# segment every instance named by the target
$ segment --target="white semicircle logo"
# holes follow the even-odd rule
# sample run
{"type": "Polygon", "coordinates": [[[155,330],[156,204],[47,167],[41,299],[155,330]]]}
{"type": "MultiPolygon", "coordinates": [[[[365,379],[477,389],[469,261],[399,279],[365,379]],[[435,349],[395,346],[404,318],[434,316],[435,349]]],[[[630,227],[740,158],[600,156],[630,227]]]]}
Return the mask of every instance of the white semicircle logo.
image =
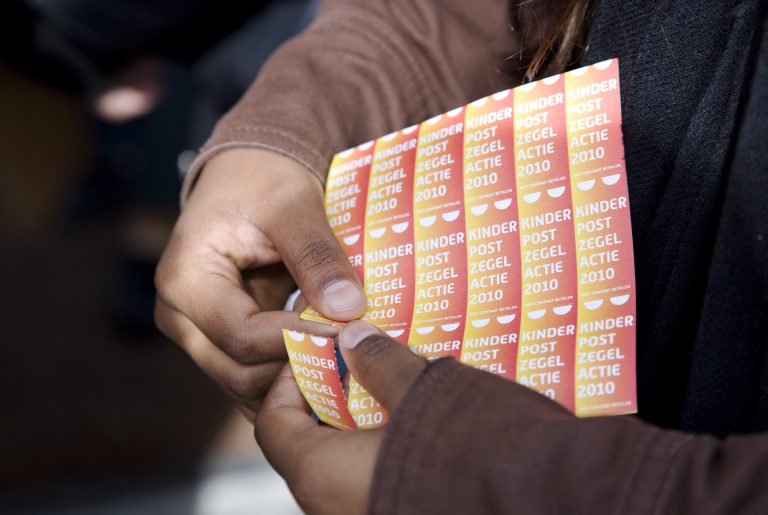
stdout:
{"type": "Polygon", "coordinates": [[[578,189],[585,192],[591,190],[595,184],[596,181],[593,179],[589,179],[591,180],[582,181],[577,183],[577,185],[578,189]]]}
{"type": "Polygon", "coordinates": [[[374,239],[378,239],[382,237],[386,232],[386,227],[381,227],[379,228],[373,229],[369,231],[369,235],[374,239]]]}
{"type": "Polygon", "coordinates": [[[527,203],[531,204],[536,202],[540,199],[541,195],[541,192],[533,192],[535,193],[531,193],[523,195],[523,200],[527,203]]]}
{"type": "Polygon", "coordinates": [[[409,222],[403,222],[401,223],[395,224],[391,226],[393,232],[400,234],[406,231],[407,230],[409,226],[409,222]]]}
{"type": "Polygon", "coordinates": [[[499,101],[506,99],[509,95],[511,91],[512,90],[506,89],[508,90],[501,91],[493,94],[492,97],[494,100],[499,101]]]}
{"type": "Polygon", "coordinates": [[[489,205],[485,204],[481,204],[479,205],[473,206],[469,209],[474,215],[479,216],[483,214],[487,211],[489,205]]]}
{"type": "Polygon", "coordinates": [[[505,325],[511,323],[516,317],[515,313],[510,315],[507,315],[496,317],[497,322],[503,325],[505,325]]]}
{"type": "Polygon", "coordinates": [[[566,314],[570,312],[572,308],[572,305],[561,305],[563,306],[558,306],[553,308],[553,312],[556,314],[561,316],[566,314]]]}
{"type": "Polygon", "coordinates": [[[452,332],[456,330],[460,325],[459,323],[449,323],[451,324],[447,324],[441,325],[441,329],[446,332],[452,332]]]}
{"type": "Polygon", "coordinates": [[[460,212],[460,210],[457,210],[453,211],[444,213],[441,215],[443,220],[447,222],[452,222],[456,220],[459,216],[460,212]]]}
{"type": "Polygon", "coordinates": [[[551,188],[547,190],[547,194],[552,198],[558,198],[563,195],[566,189],[565,186],[559,186],[561,187],[551,188]]]}
{"type": "Polygon", "coordinates": [[[613,174],[611,175],[605,176],[601,178],[601,181],[606,185],[610,185],[608,186],[614,185],[618,183],[620,179],[620,174],[613,174]]]}
{"type": "Polygon", "coordinates": [[[599,70],[604,70],[610,67],[613,61],[613,59],[609,59],[609,60],[602,61],[594,64],[594,67],[599,70]]]}
{"type": "Polygon", "coordinates": [[[402,130],[402,133],[406,135],[407,135],[413,132],[418,128],[418,124],[416,124],[408,127],[402,130]]]}
{"type": "Polygon", "coordinates": [[[483,319],[473,320],[471,323],[473,327],[478,328],[482,328],[488,325],[490,321],[490,319],[485,318],[487,319],[483,319]]]}
{"type": "Polygon", "coordinates": [[[469,103],[473,107],[480,107],[484,105],[488,100],[488,97],[484,97],[469,103]]]}
{"type": "Polygon", "coordinates": [[[430,125],[434,125],[438,123],[442,118],[443,115],[441,114],[438,115],[433,117],[427,120],[426,123],[430,125]]]}
{"type": "Polygon", "coordinates": [[[598,300],[586,301],[584,302],[584,306],[589,310],[595,310],[599,308],[603,305],[603,299],[596,299],[598,300]]]}
{"type": "Polygon", "coordinates": [[[310,336],[311,341],[316,345],[320,347],[327,345],[328,341],[328,339],[323,337],[314,336],[310,336]]]}
{"type": "Polygon", "coordinates": [[[431,216],[427,217],[421,218],[419,220],[419,224],[424,227],[429,227],[433,225],[436,221],[437,217],[435,216],[431,216]]]}
{"type": "Polygon", "coordinates": [[[373,146],[374,142],[373,140],[366,142],[359,145],[358,148],[359,150],[363,151],[367,150],[373,146]]]}
{"type": "Polygon", "coordinates": [[[387,334],[391,337],[395,338],[401,336],[403,333],[404,335],[404,330],[400,329],[402,330],[396,330],[386,331],[387,334]]]}
{"type": "Polygon", "coordinates": [[[610,297],[610,303],[616,306],[619,306],[624,304],[629,300],[630,296],[629,294],[625,294],[625,295],[610,297]]]}
{"type": "Polygon", "coordinates": [[[288,331],[288,333],[291,339],[298,342],[304,341],[305,337],[304,333],[293,331],[288,331]]]}
{"type": "Polygon", "coordinates": [[[391,133],[390,133],[381,137],[382,140],[385,141],[390,141],[394,139],[397,135],[397,132],[393,132],[391,133]]]}
{"type": "Polygon", "coordinates": [[[415,329],[417,333],[421,335],[425,335],[429,334],[434,330],[434,326],[426,326],[424,327],[420,327],[415,329]]]}
{"type": "Polygon", "coordinates": [[[584,67],[573,70],[569,72],[571,75],[576,77],[583,76],[588,70],[588,66],[584,66],[584,67]]]}
{"type": "Polygon", "coordinates": [[[518,86],[518,89],[521,91],[526,92],[530,91],[534,89],[536,85],[536,82],[530,82],[525,84],[518,86]]]}
{"type": "Polygon", "coordinates": [[[464,107],[463,106],[449,111],[446,113],[448,117],[454,117],[458,115],[463,111],[464,107]]]}
{"type": "Polygon", "coordinates": [[[527,316],[531,319],[536,320],[542,318],[546,313],[546,309],[542,309],[540,310],[528,311],[527,316]]]}
{"type": "Polygon", "coordinates": [[[360,234],[358,233],[359,234],[354,234],[343,238],[343,242],[347,245],[352,245],[358,242],[360,238],[360,234]]]}
{"type": "Polygon", "coordinates": [[[349,156],[354,152],[355,148],[354,147],[345,150],[341,152],[339,152],[339,156],[343,158],[345,158],[349,156]]]}
{"type": "Polygon", "coordinates": [[[509,198],[500,200],[494,202],[494,207],[498,210],[502,210],[502,211],[507,209],[511,206],[512,202],[512,198],[509,198]]]}
{"type": "Polygon", "coordinates": [[[550,85],[554,84],[559,80],[560,76],[560,74],[544,78],[542,81],[545,85],[550,85]]]}

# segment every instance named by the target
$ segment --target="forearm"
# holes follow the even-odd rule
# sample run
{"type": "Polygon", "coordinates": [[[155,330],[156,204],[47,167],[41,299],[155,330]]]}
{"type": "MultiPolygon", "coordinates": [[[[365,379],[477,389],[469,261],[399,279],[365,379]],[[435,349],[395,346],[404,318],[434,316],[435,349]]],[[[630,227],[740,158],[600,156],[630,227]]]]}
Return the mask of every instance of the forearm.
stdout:
{"type": "Polygon", "coordinates": [[[768,511],[768,495],[762,485],[768,475],[768,436],[730,438],[726,441],[658,429],[631,417],[577,419],[551,401],[525,388],[448,361],[435,363],[411,390],[391,421],[378,462],[370,506],[372,514],[491,513],[573,513],[763,513],[768,511]]]}

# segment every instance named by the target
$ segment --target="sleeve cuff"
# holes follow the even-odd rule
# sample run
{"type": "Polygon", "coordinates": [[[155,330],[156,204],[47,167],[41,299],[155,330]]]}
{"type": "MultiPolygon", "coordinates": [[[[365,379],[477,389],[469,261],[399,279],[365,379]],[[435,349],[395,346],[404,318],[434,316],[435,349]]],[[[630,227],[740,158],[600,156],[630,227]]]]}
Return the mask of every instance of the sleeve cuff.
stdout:
{"type": "Polygon", "coordinates": [[[393,416],[387,428],[375,472],[370,501],[370,513],[374,515],[392,514],[483,513],[489,512],[482,506],[495,505],[499,475],[515,463],[504,463],[505,457],[514,454],[515,441],[512,427],[532,417],[548,420],[569,420],[573,415],[541,395],[493,375],[479,371],[450,359],[432,361],[413,385],[393,416]],[[522,418],[513,416],[518,411],[528,414],[522,418]]]}
{"type": "Polygon", "coordinates": [[[396,411],[387,427],[375,470],[369,503],[369,514],[425,515],[451,513],[493,514],[498,513],[542,514],[619,513],[632,514],[651,513],[659,501],[667,476],[677,452],[691,437],[682,433],[661,430],[630,416],[580,419],[545,397],[524,387],[447,359],[431,363],[414,384],[396,411]]]}
{"type": "Polygon", "coordinates": [[[262,125],[238,125],[216,133],[200,150],[198,155],[191,165],[183,180],[180,196],[180,203],[183,208],[206,163],[212,158],[226,150],[237,148],[259,148],[275,152],[294,159],[308,169],[320,182],[324,187],[326,174],[330,161],[330,157],[322,155],[287,132],[279,128],[262,125]]]}

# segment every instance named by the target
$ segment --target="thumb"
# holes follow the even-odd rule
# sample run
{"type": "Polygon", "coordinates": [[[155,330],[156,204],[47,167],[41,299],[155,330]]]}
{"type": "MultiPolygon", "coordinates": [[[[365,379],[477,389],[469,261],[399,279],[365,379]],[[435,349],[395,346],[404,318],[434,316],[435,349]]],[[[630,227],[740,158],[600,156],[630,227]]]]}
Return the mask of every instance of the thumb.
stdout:
{"type": "Polygon", "coordinates": [[[365,389],[369,391],[387,410],[393,411],[401,401],[410,386],[426,366],[426,360],[416,355],[407,348],[378,330],[375,326],[363,321],[355,321],[342,328],[339,337],[339,347],[351,373],[365,389]]]}
{"type": "Polygon", "coordinates": [[[306,198],[301,204],[291,206],[290,212],[285,213],[279,224],[273,224],[280,229],[269,236],[305,297],[322,314],[334,320],[347,321],[356,319],[364,314],[366,307],[365,297],[358,278],[351,265],[348,257],[341,248],[327,221],[321,200],[315,201],[306,198]]]}

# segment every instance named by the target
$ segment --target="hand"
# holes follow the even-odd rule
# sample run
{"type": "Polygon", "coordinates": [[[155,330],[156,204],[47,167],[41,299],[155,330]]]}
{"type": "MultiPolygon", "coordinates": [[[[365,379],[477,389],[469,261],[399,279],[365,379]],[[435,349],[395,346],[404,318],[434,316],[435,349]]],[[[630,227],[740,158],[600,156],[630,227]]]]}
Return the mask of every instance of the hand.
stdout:
{"type": "Polygon", "coordinates": [[[323,193],[321,183],[297,161],[273,152],[257,149],[237,149],[223,152],[208,163],[174,228],[172,236],[158,266],[155,279],[158,294],[155,313],[156,322],[161,331],[181,346],[203,370],[240,403],[250,420],[286,358],[281,329],[291,329],[324,336],[335,336],[336,330],[328,326],[299,320],[297,313],[281,311],[284,302],[297,283],[307,300],[327,317],[343,321],[356,319],[365,311],[365,299],[357,277],[328,225],[323,204],[323,193]]]}
{"type": "MultiPolygon", "coordinates": [[[[312,515],[367,514],[368,501],[375,464],[381,445],[384,429],[341,431],[317,424],[311,416],[309,408],[299,390],[289,365],[285,365],[264,401],[255,423],[256,438],[269,462],[284,479],[304,511],[312,515]]],[[[351,373],[390,413],[394,412],[410,386],[426,367],[426,361],[367,323],[358,320],[342,328],[339,337],[339,347],[351,373]]]]}

